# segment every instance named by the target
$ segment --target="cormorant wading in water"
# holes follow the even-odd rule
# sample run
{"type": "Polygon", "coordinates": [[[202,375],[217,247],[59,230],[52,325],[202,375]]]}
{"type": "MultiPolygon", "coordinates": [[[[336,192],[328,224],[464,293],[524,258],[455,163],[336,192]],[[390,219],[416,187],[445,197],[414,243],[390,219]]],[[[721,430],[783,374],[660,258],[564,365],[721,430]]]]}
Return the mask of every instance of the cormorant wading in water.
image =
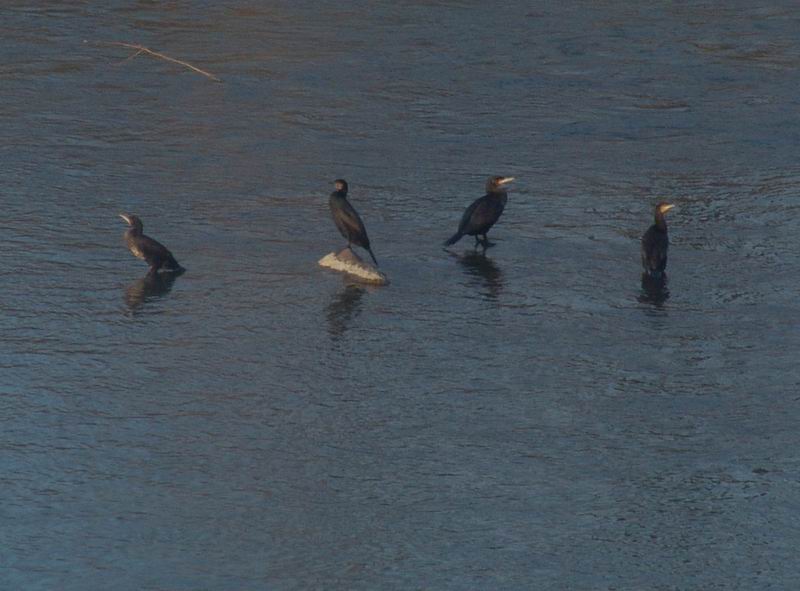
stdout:
{"type": "Polygon", "coordinates": [[[157,241],[143,234],[143,225],[138,216],[129,214],[120,214],[121,218],[129,225],[129,229],[124,233],[125,241],[128,248],[134,256],[147,262],[150,267],[149,273],[155,273],[161,270],[177,272],[184,271],[169,250],[157,241]]]}
{"type": "Polygon", "coordinates": [[[503,212],[508,198],[505,185],[513,181],[514,177],[493,176],[488,179],[486,185],[486,195],[474,201],[465,211],[459,225],[457,232],[443,244],[449,246],[455,243],[465,235],[475,236],[476,246],[481,243],[485,249],[489,244],[487,233],[492,226],[497,222],[503,212]],[[478,237],[482,235],[482,240],[478,237]]]}
{"type": "Polygon", "coordinates": [[[340,178],[334,181],[335,191],[330,194],[329,205],[334,222],[342,235],[348,241],[348,248],[353,244],[361,247],[368,251],[377,267],[378,263],[370,247],[370,242],[364,225],[359,215],[347,199],[348,185],[346,181],[340,178]]]}
{"type": "Polygon", "coordinates": [[[659,202],[655,207],[655,223],[643,234],[641,241],[641,258],[644,271],[647,276],[657,279],[663,276],[667,263],[667,256],[669,243],[667,226],[664,214],[675,206],[666,202],[659,202]]]}

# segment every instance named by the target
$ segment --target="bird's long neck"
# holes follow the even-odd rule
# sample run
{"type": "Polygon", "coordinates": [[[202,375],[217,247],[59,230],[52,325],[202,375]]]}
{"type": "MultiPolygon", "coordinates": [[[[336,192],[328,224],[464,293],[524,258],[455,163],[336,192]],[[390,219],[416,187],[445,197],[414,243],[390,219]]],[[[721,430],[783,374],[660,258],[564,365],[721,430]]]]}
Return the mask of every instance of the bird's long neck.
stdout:
{"type": "Polygon", "coordinates": [[[505,189],[501,188],[493,188],[488,191],[488,194],[493,197],[497,198],[501,198],[505,196],[507,196],[507,192],[505,189]]]}
{"type": "Polygon", "coordinates": [[[142,224],[136,224],[128,228],[126,234],[130,237],[137,237],[142,236],[143,232],[142,224]]]}
{"type": "Polygon", "coordinates": [[[659,230],[663,232],[667,232],[667,226],[664,214],[663,212],[657,211],[655,214],[655,225],[659,230]]]}

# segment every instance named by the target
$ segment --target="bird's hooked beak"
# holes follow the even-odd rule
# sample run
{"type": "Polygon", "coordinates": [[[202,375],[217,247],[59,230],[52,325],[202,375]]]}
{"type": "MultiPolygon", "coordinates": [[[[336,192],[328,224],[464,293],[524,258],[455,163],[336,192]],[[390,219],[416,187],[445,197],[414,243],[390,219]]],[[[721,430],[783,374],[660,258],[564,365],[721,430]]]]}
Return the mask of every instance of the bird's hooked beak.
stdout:
{"type": "Polygon", "coordinates": [[[126,214],[119,214],[119,218],[120,217],[129,225],[131,225],[131,221],[128,215],[126,214]]]}
{"type": "Polygon", "coordinates": [[[515,177],[503,177],[497,182],[498,186],[503,186],[508,184],[515,180],[515,177]]]}
{"type": "Polygon", "coordinates": [[[676,206],[673,204],[665,204],[661,209],[662,213],[666,213],[668,211],[674,208],[676,206]]]}

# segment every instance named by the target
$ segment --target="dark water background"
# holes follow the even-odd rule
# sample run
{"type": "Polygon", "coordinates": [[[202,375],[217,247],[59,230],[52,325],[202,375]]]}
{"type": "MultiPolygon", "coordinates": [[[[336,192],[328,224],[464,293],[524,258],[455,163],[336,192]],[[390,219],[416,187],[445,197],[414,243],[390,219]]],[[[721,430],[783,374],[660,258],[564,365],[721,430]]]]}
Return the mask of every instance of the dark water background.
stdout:
{"type": "Polygon", "coordinates": [[[800,391],[798,309],[800,13],[796,3],[607,1],[547,3],[423,2],[11,2],[0,8],[0,115],[2,175],[0,198],[0,588],[9,590],[470,589],[790,589],[800,587],[800,391]],[[355,286],[315,262],[342,243],[326,210],[335,177],[346,177],[391,286],[379,289],[355,286]],[[516,175],[505,216],[491,234],[498,245],[479,257],[466,240],[448,253],[439,247],[490,174],[516,175]],[[670,216],[672,247],[667,291],[649,292],[639,284],[638,239],[662,196],[678,204],[670,216]],[[121,210],[140,214],[147,232],[166,243],[190,271],[175,280],[144,281],[145,266],[123,248],[121,210]],[[137,42],[208,69],[224,80],[220,85],[178,66],[97,42],[137,42]]]}

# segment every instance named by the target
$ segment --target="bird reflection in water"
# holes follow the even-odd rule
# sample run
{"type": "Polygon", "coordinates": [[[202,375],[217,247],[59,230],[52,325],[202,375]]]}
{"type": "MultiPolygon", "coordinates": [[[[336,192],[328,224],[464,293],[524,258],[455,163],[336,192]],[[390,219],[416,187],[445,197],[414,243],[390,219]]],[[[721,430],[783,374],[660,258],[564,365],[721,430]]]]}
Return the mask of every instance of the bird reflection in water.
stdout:
{"type": "Polygon", "coordinates": [[[486,289],[485,298],[496,302],[504,286],[502,272],[492,259],[486,256],[485,251],[480,252],[475,250],[458,257],[458,261],[463,267],[468,276],[476,278],[486,289]]]}
{"type": "Polygon", "coordinates": [[[131,284],[125,289],[125,302],[131,312],[135,312],[147,302],[154,299],[162,297],[168,294],[177,278],[182,274],[179,272],[171,272],[167,273],[149,273],[131,284]]]}
{"type": "Polygon", "coordinates": [[[342,291],[338,293],[328,305],[326,309],[326,313],[328,324],[328,331],[332,338],[336,339],[341,338],[348,329],[353,320],[361,313],[362,298],[367,290],[361,286],[353,284],[349,284],[342,291]]]}
{"type": "Polygon", "coordinates": [[[670,298],[670,293],[667,284],[667,277],[664,273],[658,277],[651,276],[646,273],[642,273],[641,282],[641,292],[637,299],[641,303],[650,304],[659,309],[663,308],[665,303],[670,298]]]}

